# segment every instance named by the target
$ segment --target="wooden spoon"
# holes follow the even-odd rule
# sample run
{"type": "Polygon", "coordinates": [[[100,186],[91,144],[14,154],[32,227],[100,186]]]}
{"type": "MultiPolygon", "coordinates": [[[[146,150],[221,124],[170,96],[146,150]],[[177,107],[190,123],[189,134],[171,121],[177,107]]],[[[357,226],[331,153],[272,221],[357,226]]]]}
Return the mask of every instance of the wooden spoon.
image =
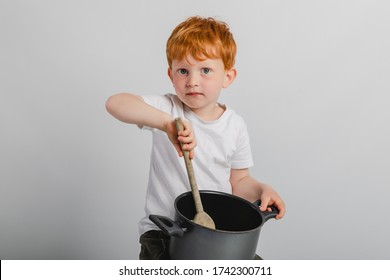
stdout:
{"type": "MultiPolygon", "coordinates": [[[[196,213],[193,222],[194,222],[200,225],[211,229],[215,229],[215,224],[211,217],[203,210],[203,206],[201,200],[200,195],[196,181],[194,172],[191,160],[189,156],[189,151],[183,150],[183,145],[184,144],[180,143],[184,158],[188,176],[193,196],[195,204],[196,213]]],[[[181,118],[175,118],[176,127],[178,132],[184,130],[184,127],[181,118]]]]}

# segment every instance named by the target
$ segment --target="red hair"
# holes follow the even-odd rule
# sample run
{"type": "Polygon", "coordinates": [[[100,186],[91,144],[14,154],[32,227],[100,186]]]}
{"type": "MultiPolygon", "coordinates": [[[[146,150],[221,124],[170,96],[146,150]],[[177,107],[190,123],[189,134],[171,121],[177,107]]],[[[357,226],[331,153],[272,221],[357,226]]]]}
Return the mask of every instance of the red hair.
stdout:
{"type": "Polygon", "coordinates": [[[185,58],[189,54],[199,61],[207,59],[207,58],[212,59],[221,58],[224,64],[225,70],[230,70],[235,65],[236,44],[227,24],[223,22],[215,20],[214,18],[204,18],[197,16],[191,17],[178,25],[173,31],[166,44],[166,53],[169,67],[172,67],[172,60],[176,59],[181,60],[185,58]]]}

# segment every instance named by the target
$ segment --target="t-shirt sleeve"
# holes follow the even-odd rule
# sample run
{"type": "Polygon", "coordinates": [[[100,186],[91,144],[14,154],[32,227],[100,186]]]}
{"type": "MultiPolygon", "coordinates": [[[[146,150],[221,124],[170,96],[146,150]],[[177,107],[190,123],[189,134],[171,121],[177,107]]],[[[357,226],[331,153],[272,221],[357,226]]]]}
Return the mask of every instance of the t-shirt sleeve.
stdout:
{"type": "Polygon", "coordinates": [[[237,130],[237,138],[236,149],[231,160],[231,168],[236,169],[242,169],[251,167],[254,164],[251,150],[249,134],[248,133],[247,127],[244,121],[243,120],[237,130]]]}

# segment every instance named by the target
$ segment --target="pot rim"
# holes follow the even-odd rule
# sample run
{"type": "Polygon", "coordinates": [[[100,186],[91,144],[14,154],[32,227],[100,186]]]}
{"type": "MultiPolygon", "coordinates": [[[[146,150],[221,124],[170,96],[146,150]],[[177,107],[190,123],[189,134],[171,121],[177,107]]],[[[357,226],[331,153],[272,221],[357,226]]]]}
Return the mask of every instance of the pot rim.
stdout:
{"type": "Polygon", "coordinates": [[[183,197],[190,195],[192,196],[192,192],[188,191],[177,196],[174,202],[174,206],[176,211],[182,219],[189,223],[193,226],[197,227],[201,227],[202,229],[214,232],[218,232],[226,234],[245,234],[251,232],[257,231],[264,225],[265,221],[264,215],[260,211],[259,207],[254,204],[255,202],[251,203],[251,202],[240,197],[232,194],[219,191],[209,190],[199,190],[200,193],[209,194],[215,194],[224,196],[239,200],[240,201],[248,205],[258,212],[259,215],[262,220],[259,226],[249,230],[237,231],[231,231],[215,229],[212,229],[196,223],[191,220],[183,215],[178,209],[177,206],[177,202],[183,197]]]}

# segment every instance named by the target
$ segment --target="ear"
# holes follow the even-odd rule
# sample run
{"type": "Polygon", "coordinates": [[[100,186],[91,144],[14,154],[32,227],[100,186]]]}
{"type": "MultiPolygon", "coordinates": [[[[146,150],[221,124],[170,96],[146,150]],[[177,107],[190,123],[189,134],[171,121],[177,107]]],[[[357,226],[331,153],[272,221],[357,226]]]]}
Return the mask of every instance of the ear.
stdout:
{"type": "Polygon", "coordinates": [[[173,83],[173,79],[172,70],[169,66],[168,69],[167,73],[172,83],[173,83]]]}
{"type": "Polygon", "coordinates": [[[234,80],[235,80],[237,73],[236,69],[234,68],[229,69],[231,70],[226,71],[224,80],[223,84],[223,88],[226,88],[231,85],[234,80]]]}

